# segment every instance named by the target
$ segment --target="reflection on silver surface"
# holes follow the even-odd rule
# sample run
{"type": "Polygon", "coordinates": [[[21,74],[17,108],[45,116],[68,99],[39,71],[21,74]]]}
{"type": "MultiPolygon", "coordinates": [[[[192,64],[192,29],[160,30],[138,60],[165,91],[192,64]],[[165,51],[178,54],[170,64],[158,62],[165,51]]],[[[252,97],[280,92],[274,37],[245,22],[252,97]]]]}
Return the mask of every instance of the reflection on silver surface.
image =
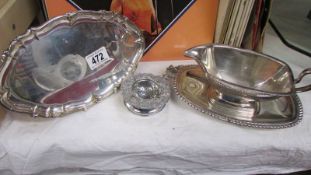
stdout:
{"type": "Polygon", "coordinates": [[[75,13],[70,13],[53,19],[39,27],[30,29],[27,33],[19,37],[12,42],[10,48],[3,55],[1,69],[1,103],[6,107],[15,111],[29,113],[34,116],[55,117],[85,109],[115,92],[125,77],[134,72],[144,50],[144,39],[138,28],[127,19],[115,13],[103,11],[80,11],[75,13]]]}
{"type": "Polygon", "coordinates": [[[146,116],[160,112],[165,106],[169,99],[170,95],[170,90],[168,82],[162,77],[151,75],[153,74],[137,74],[137,75],[130,77],[123,82],[121,87],[122,89],[122,93],[125,105],[130,111],[134,113],[139,115],[146,116]]]}
{"type": "Polygon", "coordinates": [[[57,64],[53,65],[48,65],[34,68],[32,71],[32,77],[37,86],[38,86],[43,89],[49,91],[55,91],[55,90],[63,88],[71,84],[75,81],[79,81],[83,79],[86,74],[87,68],[87,64],[84,58],[79,55],[74,55],[70,54],[60,59],[60,60],[57,64]]]}
{"type": "Polygon", "coordinates": [[[253,98],[267,98],[291,95],[298,91],[306,91],[311,89],[310,85],[295,90],[295,82],[292,71],[286,63],[266,55],[249,50],[245,50],[224,45],[217,45],[204,45],[195,47],[186,51],[185,55],[195,59],[202,68],[210,82],[219,88],[224,92],[241,96],[253,98]]]}
{"type": "Polygon", "coordinates": [[[218,88],[213,85],[206,77],[200,66],[191,65],[193,66],[180,66],[176,67],[170,66],[167,70],[167,74],[174,90],[175,95],[181,100],[185,102],[192,107],[199,111],[207,114],[215,118],[239,125],[251,127],[273,129],[290,127],[296,125],[303,117],[302,106],[298,97],[296,94],[290,95],[268,100],[257,100],[220,92],[218,88]]]}

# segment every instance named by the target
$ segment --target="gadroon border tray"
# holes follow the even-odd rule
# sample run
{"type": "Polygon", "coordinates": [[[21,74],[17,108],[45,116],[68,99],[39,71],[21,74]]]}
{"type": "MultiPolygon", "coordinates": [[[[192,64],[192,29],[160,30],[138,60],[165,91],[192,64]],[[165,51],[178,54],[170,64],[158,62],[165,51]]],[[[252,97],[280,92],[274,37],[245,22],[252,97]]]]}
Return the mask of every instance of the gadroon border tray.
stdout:
{"type": "Polygon", "coordinates": [[[175,67],[171,66],[167,69],[167,76],[172,86],[173,92],[172,92],[178,101],[180,101],[205,114],[208,116],[234,124],[248,127],[268,129],[277,129],[291,127],[302,121],[303,113],[302,105],[298,96],[294,94],[287,96],[282,96],[278,98],[274,98],[269,100],[259,100],[251,102],[247,101],[243,104],[243,98],[232,99],[232,96],[227,96],[219,91],[213,84],[209,82],[200,66],[196,65],[190,65],[188,66],[179,66],[175,67]],[[237,103],[230,104],[233,100],[237,103]]]}

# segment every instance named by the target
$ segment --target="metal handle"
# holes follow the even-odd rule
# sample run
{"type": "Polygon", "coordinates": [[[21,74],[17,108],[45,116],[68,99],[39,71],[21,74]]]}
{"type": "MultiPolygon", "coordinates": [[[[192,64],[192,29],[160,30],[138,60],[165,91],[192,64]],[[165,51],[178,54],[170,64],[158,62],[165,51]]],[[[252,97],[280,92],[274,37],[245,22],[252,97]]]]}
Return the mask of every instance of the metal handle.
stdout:
{"type": "MultiPolygon", "coordinates": [[[[305,76],[309,74],[311,74],[311,68],[306,68],[308,69],[304,69],[298,76],[294,81],[295,81],[295,84],[299,83],[303,78],[305,76]]],[[[311,84],[309,85],[307,85],[302,87],[296,88],[296,92],[303,92],[311,90],[311,84]]]]}

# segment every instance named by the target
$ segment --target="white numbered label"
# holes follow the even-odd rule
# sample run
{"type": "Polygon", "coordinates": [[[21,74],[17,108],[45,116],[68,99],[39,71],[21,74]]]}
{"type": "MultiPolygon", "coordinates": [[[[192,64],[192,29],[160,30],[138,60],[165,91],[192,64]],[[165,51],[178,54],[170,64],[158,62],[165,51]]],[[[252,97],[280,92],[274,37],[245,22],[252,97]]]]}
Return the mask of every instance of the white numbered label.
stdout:
{"type": "Polygon", "coordinates": [[[113,59],[114,58],[110,58],[105,47],[102,47],[97,50],[86,56],[85,58],[91,70],[93,70],[100,66],[108,63],[112,61],[113,59]]]}

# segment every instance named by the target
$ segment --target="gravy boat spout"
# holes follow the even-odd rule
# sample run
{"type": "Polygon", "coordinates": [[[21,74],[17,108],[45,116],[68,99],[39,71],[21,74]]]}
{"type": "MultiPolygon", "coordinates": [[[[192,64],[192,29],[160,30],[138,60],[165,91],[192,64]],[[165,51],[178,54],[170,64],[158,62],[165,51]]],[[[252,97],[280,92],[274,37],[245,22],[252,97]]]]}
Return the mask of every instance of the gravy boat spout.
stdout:
{"type": "Polygon", "coordinates": [[[213,56],[211,50],[207,49],[207,47],[203,46],[197,46],[199,47],[194,47],[189,49],[184,52],[184,55],[193,59],[198,62],[206,62],[207,59],[212,57],[213,56]]]}
{"type": "Polygon", "coordinates": [[[184,52],[184,55],[193,59],[197,62],[204,71],[205,72],[205,76],[208,77],[211,75],[216,75],[218,74],[214,56],[213,52],[213,48],[208,45],[204,45],[195,47],[189,49],[184,52]]]}

